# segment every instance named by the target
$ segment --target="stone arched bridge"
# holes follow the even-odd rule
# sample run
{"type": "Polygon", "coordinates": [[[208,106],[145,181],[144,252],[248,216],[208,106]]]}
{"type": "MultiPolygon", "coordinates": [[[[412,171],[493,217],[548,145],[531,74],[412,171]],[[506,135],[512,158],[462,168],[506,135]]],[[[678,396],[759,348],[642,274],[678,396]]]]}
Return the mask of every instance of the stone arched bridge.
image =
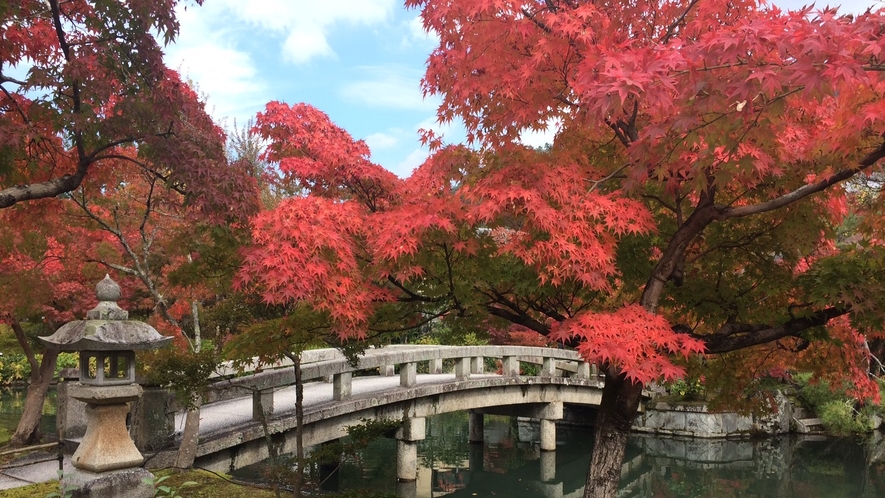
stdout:
{"type": "MultiPolygon", "coordinates": [[[[527,416],[541,421],[541,450],[555,450],[555,421],[562,418],[564,405],[597,406],[601,399],[603,379],[574,352],[560,349],[513,346],[420,346],[402,345],[367,350],[354,366],[336,349],[306,351],[301,358],[304,387],[304,446],[311,446],[344,436],[347,426],[359,424],[362,419],[397,420],[403,424],[397,435],[402,479],[407,480],[414,470],[409,468],[416,442],[424,438],[424,417],[455,411],[471,411],[471,440],[482,440],[482,414],[487,413],[527,416]],[[444,360],[455,365],[452,372],[443,373],[444,360]],[[486,369],[488,358],[495,359],[495,372],[486,369]],[[533,365],[528,375],[521,374],[520,366],[533,365]]],[[[265,428],[261,422],[262,412],[275,444],[281,445],[281,452],[295,451],[295,406],[294,369],[284,362],[244,376],[224,378],[235,371],[221,372],[221,376],[204,398],[196,465],[210,470],[229,471],[267,459],[265,428]]],[[[184,416],[165,391],[148,389],[133,412],[133,437],[148,459],[147,466],[160,467],[170,464],[184,416]]],[[[75,400],[60,402],[60,418],[69,420],[62,434],[76,442],[75,400]]]]}

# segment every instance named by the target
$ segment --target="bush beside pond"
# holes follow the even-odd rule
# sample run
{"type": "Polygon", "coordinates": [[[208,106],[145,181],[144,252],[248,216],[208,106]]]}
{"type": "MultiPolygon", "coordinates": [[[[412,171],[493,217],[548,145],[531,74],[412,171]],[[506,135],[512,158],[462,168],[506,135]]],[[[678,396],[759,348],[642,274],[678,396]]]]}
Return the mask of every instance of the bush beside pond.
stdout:
{"type": "Polygon", "coordinates": [[[862,404],[847,394],[849,386],[845,385],[834,387],[824,381],[812,382],[812,375],[808,373],[794,375],[794,380],[798,386],[797,399],[804,409],[820,418],[827,432],[838,435],[846,435],[869,432],[876,427],[876,418],[885,418],[885,382],[879,381],[881,401],[877,404],[870,403],[862,404]]]}
{"type": "MultiPolygon", "coordinates": [[[[26,382],[31,374],[31,367],[25,355],[21,353],[11,352],[13,353],[4,353],[0,358],[0,385],[7,385],[19,382],[26,382]]],[[[78,368],[78,353],[59,353],[57,362],[55,375],[57,376],[59,371],[66,368],[78,368]]],[[[42,359],[42,355],[37,354],[36,357],[38,364],[42,359]]]]}

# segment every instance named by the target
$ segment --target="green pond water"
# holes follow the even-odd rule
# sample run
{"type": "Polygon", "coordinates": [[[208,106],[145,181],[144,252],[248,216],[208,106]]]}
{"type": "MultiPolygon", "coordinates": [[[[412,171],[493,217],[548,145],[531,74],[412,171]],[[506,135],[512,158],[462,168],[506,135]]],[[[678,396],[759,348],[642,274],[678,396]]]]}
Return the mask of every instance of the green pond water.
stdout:
{"type": "MultiPolygon", "coordinates": [[[[5,444],[15,430],[20,418],[26,395],[26,388],[0,387],[0,445],[5,444]]],[[[54,388],[49,391],[43,407],[43,416],[41,420],[41,431],[45,434],[56,434],[56,392],[54,388]]]]}
{"type": "MultiPolygon", "coordinates": [[[[704,440],[685,438],[666,438],[637,435],[631,437],[623,469],[619,498],[640,497],[657,498],[718,497],[885,498],[885,446],[880,435],[861,440],[797,436],[751,440],[704,440]]],[[[322,488],[330,490],[362,489],[395,493],[405,497],[426,498],[442,496],[516,498],[580,497],[590,459],[593,437],[592,430],[559,426],[557,432],[557,451],[539,452],[537,426],[508,417],[486,417],[484,445],[467,443],[468,419],[466,414],[455,413],[428,418],[427,439],[419,443],[419,469],[417,483],[396,483],[396,447],[394,439],[379,439],[357,455],[344,459],[336,472],[314,472],[314,479],[325,478],[322,488]]],[[[268,475],[268,465],[260,464],[237,471],[238,477],[261,481],[268,475]]]]}

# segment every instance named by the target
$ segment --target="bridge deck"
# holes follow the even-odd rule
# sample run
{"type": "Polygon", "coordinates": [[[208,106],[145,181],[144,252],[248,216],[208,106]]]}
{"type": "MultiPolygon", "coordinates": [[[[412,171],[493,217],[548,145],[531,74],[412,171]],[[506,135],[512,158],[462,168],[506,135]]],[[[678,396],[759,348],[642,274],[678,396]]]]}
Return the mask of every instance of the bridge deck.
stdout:
{"type": "MultiPolygon", "coordinates": [[[[204,405],[201,409],[200,434],[203,437],[252,422],[252,396],[247,396],[204,405]]],[[[414,388],[405,388],[400,386],[400,376],[377,376],[355,377],[352,382],[352,399],[373,397],[397,391],[403,391],[414,388]]],[[[304,384],[304,408],[306,412],[323,405],[334,404],[332,383],[322,382],[309,382],[304,384]]],[[[294,412],[296,404],[295,385],[276,389],[274,393],[274,411],[275,417],[294,412]]],[[[415,377],[417,386],[441,385],[456,382],[454,373],[420,374],[415,377]]],[[[180,412],[175,415],[175,425],[177,433],[183,429],[185,413],[180,412]]],[[[471,374],[471,380],[501,377],[495,374],[471,374]]]]}

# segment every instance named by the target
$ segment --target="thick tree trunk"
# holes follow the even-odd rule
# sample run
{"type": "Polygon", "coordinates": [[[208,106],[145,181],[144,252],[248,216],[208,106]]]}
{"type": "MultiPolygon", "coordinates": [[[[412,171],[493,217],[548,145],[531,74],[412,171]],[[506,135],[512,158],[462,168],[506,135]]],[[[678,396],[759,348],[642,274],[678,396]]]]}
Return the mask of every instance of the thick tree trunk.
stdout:
{"type": "Polygon", "coordinates": [[[43,356],[38,369],[32,369],[28,388],[22,414],[16,430],[11,439],[9,445],[13,447],[20,447],[39,443],[42,436],[40,429],[43,405],[52,380],[54,375],[58,351],[54,350],[47,350],[43,356]]]}
{"type": "Polygon", "coordinates": [[[620,375],[607,374],[601,403],[594,427],[594,445],[583,498],[614,498],[617,492],[628,436],[641,400],[642,384],[634,383],[620,375]]]}

